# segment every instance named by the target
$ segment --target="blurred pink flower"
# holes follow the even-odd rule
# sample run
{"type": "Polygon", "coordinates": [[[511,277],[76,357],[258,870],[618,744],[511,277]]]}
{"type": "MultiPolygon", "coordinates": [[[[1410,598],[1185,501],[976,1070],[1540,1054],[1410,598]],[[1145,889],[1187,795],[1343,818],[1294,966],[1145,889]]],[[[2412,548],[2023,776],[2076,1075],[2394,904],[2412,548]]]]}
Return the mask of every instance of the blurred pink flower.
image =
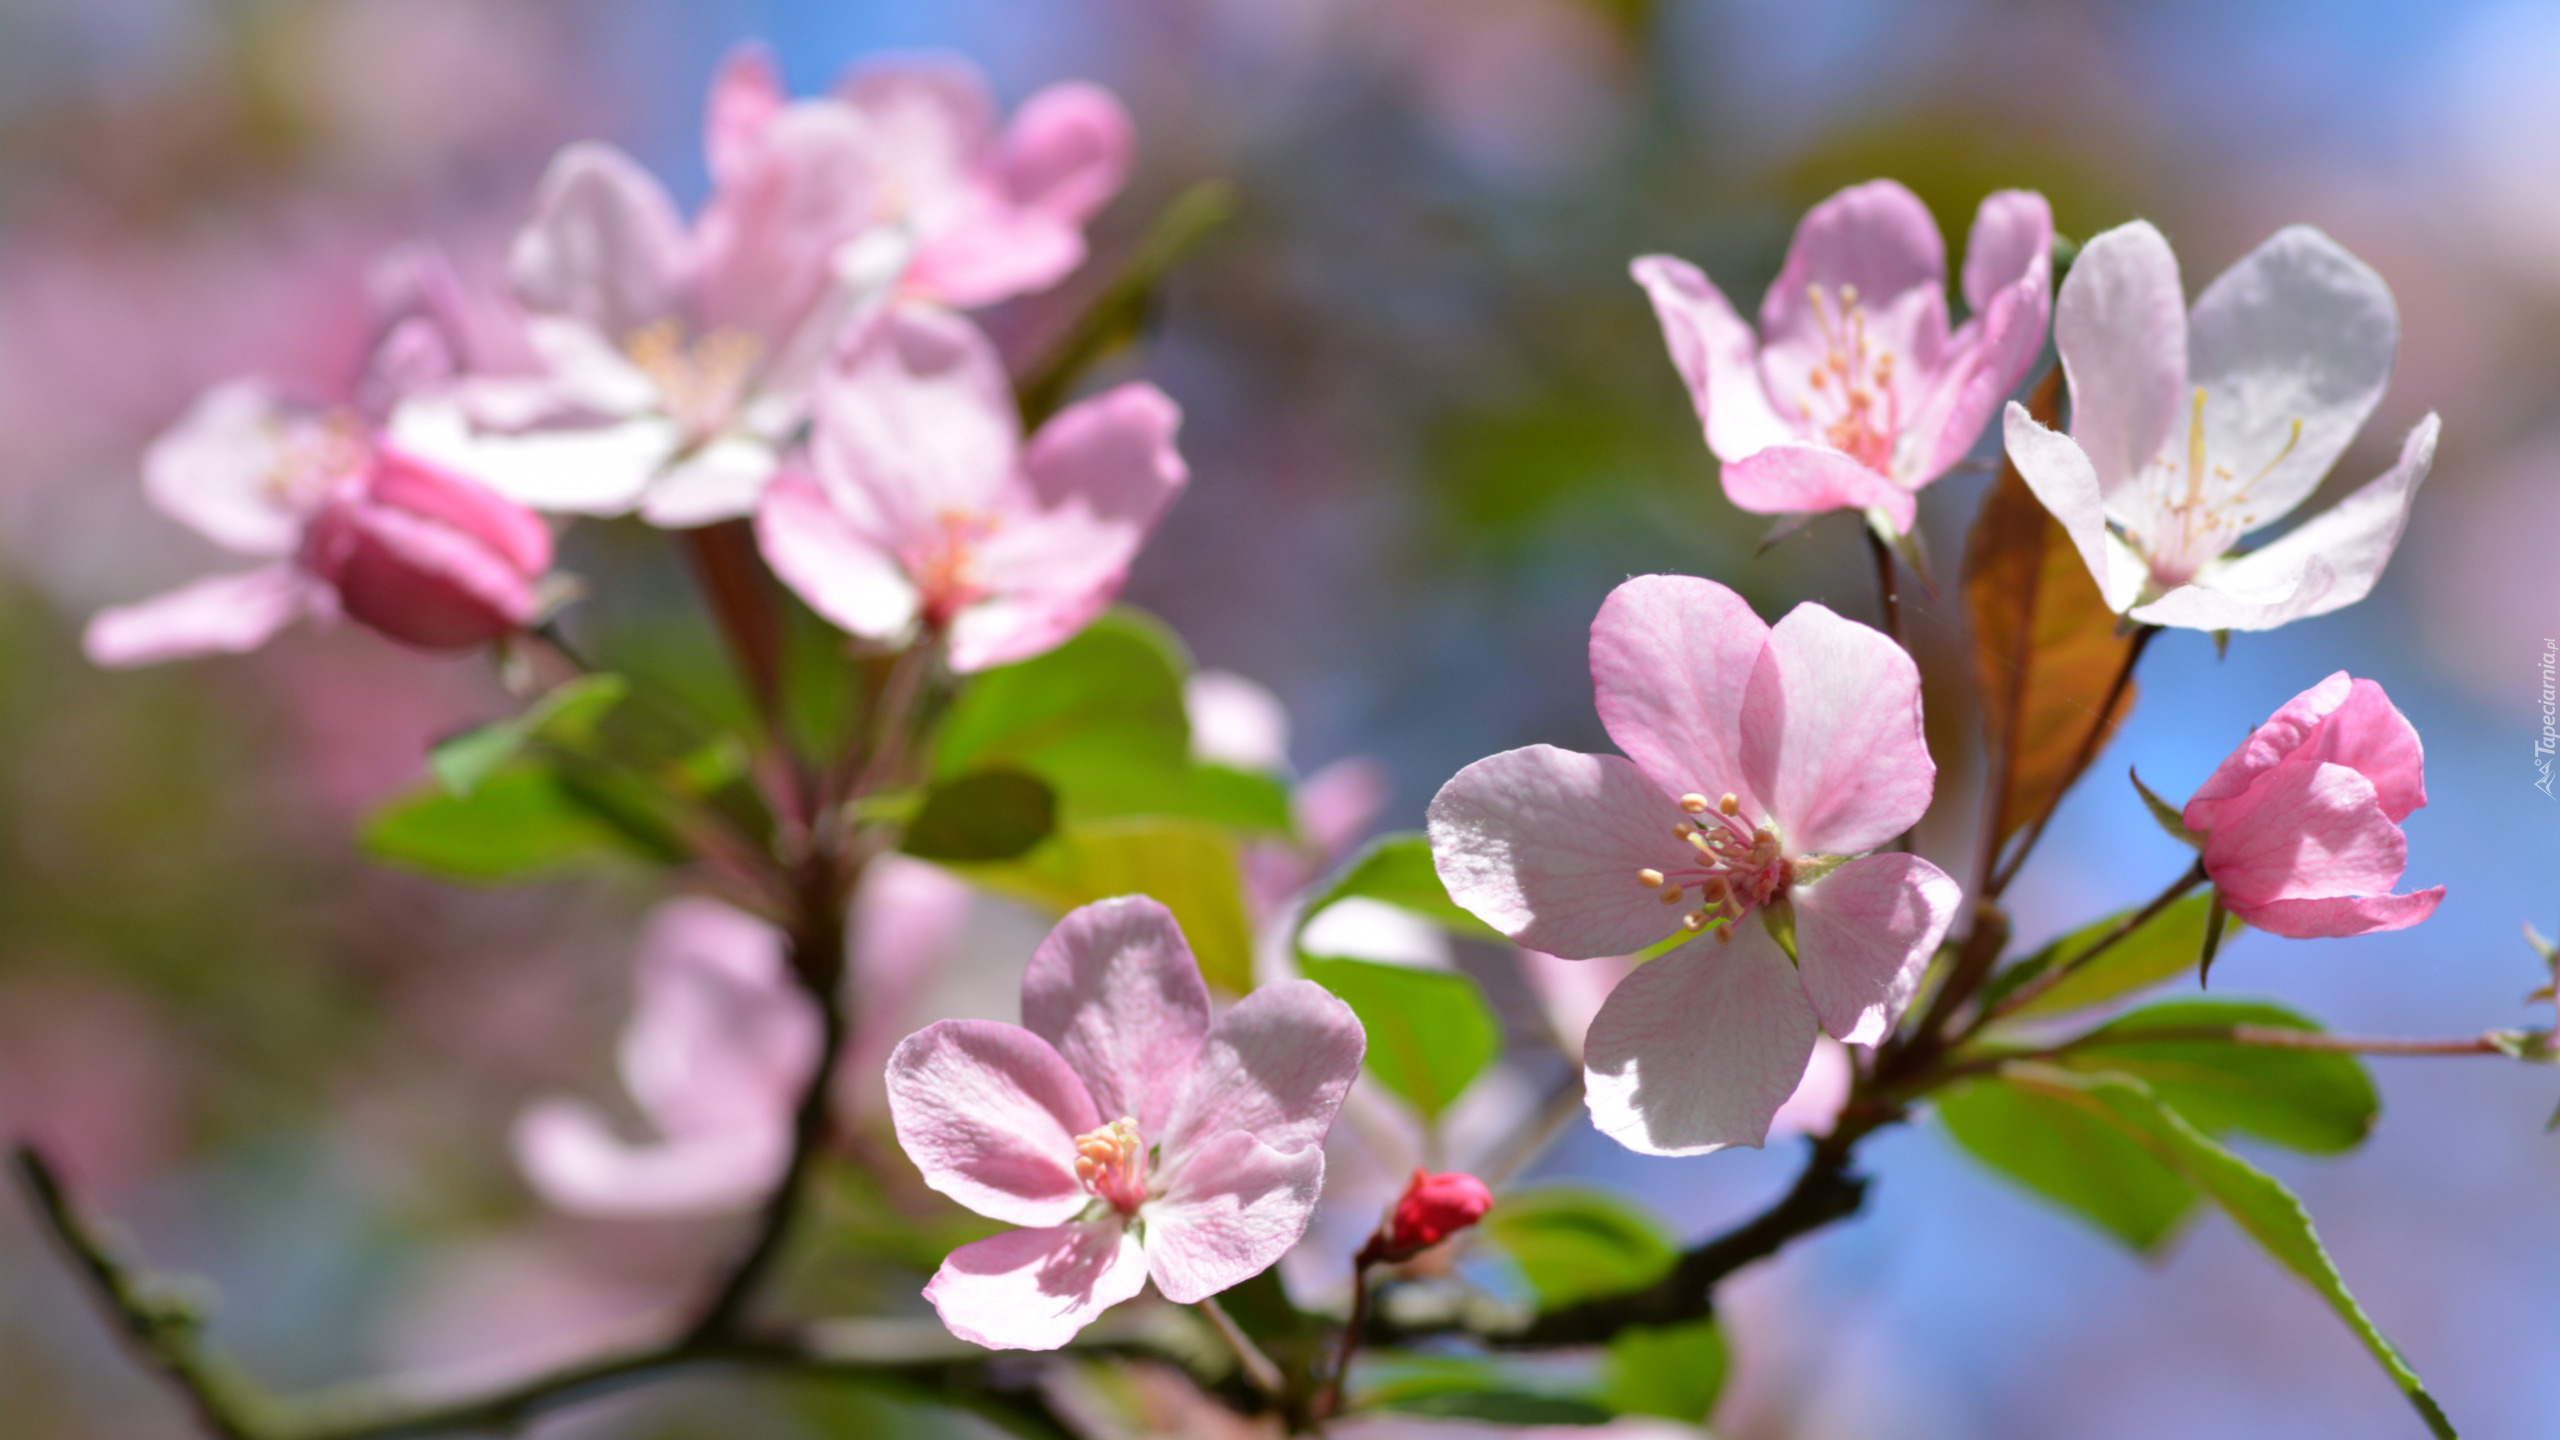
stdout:
{"type": "Polygon", "coordinates": [[[538,608],[537,584],[551,562],[551,538],[540,518],[478,484],[380,444],[350,418],[288,407],[263,383],[241,380],[210,390],[145,457],[145,486],[157,507],[229,550],[272,561],[261,569],[216,576],[154,599],[101,612],[86,629],[86,652],[98,665],[131,666],[196,655],[252,650],[300,617],[329,622],[342,612],[398,641],[428,649],[470,648],[531,621],[538,608]]]}
{"type": "MultiPolygon", "coordinates": [[[[985,78],[958,57],[935,56],[876,63],[856,68],[837,85],[834,95],[863,119],[873,147],[880,221],[910,235],[915,253],[903,287],[915,297],[968,309],[1050,286],[1081,264],[1087,252],[1082,228],[1122,187],[1130,166],[1135,137],[1127,112],[1107,90],[1077,81],[1053,85],[1030,96],[1001,130],[985,78]]],[[[754,108],[741,105],[741,131],[749,128],[754,108]]]]}
{"type": "Polygon", "coordinates": [[[1723,490],[1736,506],[1759,513],[1812,513],[1844,508],[1875,512],[1904,534],[1914,521],[1916,493],[1962,459],[2042,347],[2050,307],[2052,222],[2046,200],[2031,191],[2001,191],[1982,201],[1968,244],[1962,283],[1973,317],[1949,334],[1943,244],[1928,209],[1897,182],[1878,180],[1842,191],[1808,212],[1762,305],[1758,338],[1701,271],[1671,256],[1646,256],[1631,271],[1651,297],[1671,352],[1722,467],[1723,490]]]}
{"type": "Polygon", "coordinates": [[[2263,630],[2351,605],[2372,591],[2398,542],[2417,489],[2432,464],[2440,424],[2432,412],[2410,431],[2394,467],[2288,534],[2236,558],[2225,553],[2244,535],[2281,518],[2310,497],[2383,396],[2400,336],[2397,309],[2381,277],[2315,228],[2288,226],[2219,277],[2186,309],[2176,259],[2159,231],[2139,220],[2095,237],[2063,283],[2054,336],[2071,388],[2072,434],[2064,438],[2011,404],[2005,421],[2008,452],[2028,486],[2065,527],[2112,608],[2141,623],[2207,630],[2263,630]]]}
{"type": "Polygon", "coordinates": [[[851,987],[854,1028],[846,1047],[837,1082],[840,1102],[847,1116],[876,1116],[886,1111],[885,1066],[896,1044],[935,1014],[927,1014],[929,988],[948,971],[964,963],[963,934],[972,897],[966,882],[933,864],[889,853],[868,862],[850,916],[848,983],[851,987]]]}
{"type": "Polygon", "coordinates": [[[1453,899],[1520,944],[1572,959],[1636,954],[1680,930],[1716,930],[1718,946],[1695,941],[1643,965],[1613,990],[1590,1027],[1585,1064],[1590,1111],[1601,1131],[1644,1153],[1684,1154],[1763,1142],[1772,1116],[1802,1080],[1818,1029],[1855,1044],[1877,1041],[1910,998],[1961,897],[1956,882],[1918,856],[1869,852],[1911,827],[1928,807],[1936,773],[1922,734],[1918,672],[1907,653],[1877,632],[1807,603],[1770,628],[1726,587],[1691,577],[1645,576],[1614,590],[1592,625],[1592,670],[1601,722],[1631,759],[1530,746],[1474,763],[1443,786],[1427,817],[1436,866],[1453,899]],[[1774,910],[1791,920],[1792,956],[1751,914],[1774,910]]]}
{"type": "Polygon", "coordinates": [[[539,1101],[520,1117],[513,1138],[517,1161],[536,1190],[558,1209],[593,1216],[681,1215],[742,1209],[760,1201],[788,1163],[794,1106],[818,1053],[818,1016],[787,970],[782,935],[768,924],[705,898],[682,898],[658,907],[641,937],[632,1016],[618,1052],[623,1082],[660,1138],[654,1143],[627,1143],[588,1103],[560,1097],[539,1101]]]}
{"type": "Polygon", "coordinates": [[[2182,810],[2183,823],[2203,836],[2202,862],[2232,914],[2254,927],[2291,938],[2347,936],[2406,928],[2425,919],[2444,898],[2444,886],[2402,895],[2389,893],[2406,868],[2406,841],[2399,822],[2426,803],[2420,738],[2376,683],[2338,672],[2286,703],[2202,784],[2182,810]]]}
{"type": "Polygon", "coordinates": [[[1313,1210],[1323,1174],[1322,1142],[1360,1065],[1365,1039],[1348,1007],[1309,981],[1264,985],[1214,1022],[1198,966],[1169,911],[1146,897],[1122,897],[1071,911],[1035,953],[1023,981],[1023,1028],[988,1021],[944,1020],[907,1039],[892,1057],[887,1083],[899,1141],[931,1187],[983,1215],[1027,1227],[955,1249],[924,1292],[955,1335],[990,1348],[1057,1349],[1111,1304],[1134,1297],[1150,1278],[1177,1304],[1203,1299],[1271,1266],[1298,1238],[1313,1210]]]}
{"type": "Polygon", "coordinates": [[[859,637],[892,642],[921,629],[948,636],[952,668],[969,672],[1042,654],[1076,633],[1116,596],[1133,558],[1189,475],[1173,443],[1180,411],[1151,384],[1128,383],[1065,409],[1024,443],[1009,382],[992,346],[970,322],[949,312],[903,307],[889,313],[819,382],[810,474],[787,473],[768,490],[756,520],[763,551],[774,571],[820,614],[859,637]]]}

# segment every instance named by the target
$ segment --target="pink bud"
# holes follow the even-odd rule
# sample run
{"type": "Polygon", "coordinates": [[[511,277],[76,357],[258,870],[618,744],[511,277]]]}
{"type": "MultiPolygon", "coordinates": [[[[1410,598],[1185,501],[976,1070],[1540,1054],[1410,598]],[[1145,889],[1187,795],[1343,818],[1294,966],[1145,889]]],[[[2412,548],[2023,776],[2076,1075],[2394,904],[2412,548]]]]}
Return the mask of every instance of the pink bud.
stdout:
{"type": "Polygon", "coordinates": [[[1393,1211],[1382,1248],[1387,1261],[1403,1260],[1479,1222],[1494,1203],[1486,1185],[1474,1175],[1461,1172],[1434,1174],[1417,1168],[1393,1211]]]}
{"type": "Polygon", "coordinates": [[[390,448],[380,448],[365,471],[334,488],[308,526],[302,556],[303,566],[334,589],[345,613],[395,640],[426,649],[462,649],[484,644],[531,621],[538,607],[537,584],[552,562],[552,539],[541,518],[479,483],[390,448]]]}

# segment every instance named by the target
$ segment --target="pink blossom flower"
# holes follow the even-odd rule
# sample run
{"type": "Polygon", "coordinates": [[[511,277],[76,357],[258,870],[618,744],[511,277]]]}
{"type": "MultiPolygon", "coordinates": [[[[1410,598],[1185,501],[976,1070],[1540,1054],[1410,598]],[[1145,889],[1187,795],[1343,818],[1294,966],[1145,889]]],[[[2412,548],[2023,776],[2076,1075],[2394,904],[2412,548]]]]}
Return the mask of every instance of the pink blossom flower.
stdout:
{"type": "Polygon", "coordinates": [[[2256,928],[2295,939],[2346,936],[2407,928],[2429,916],[2445,895],[2443,886],[2407,894],[2390,894],[2406,867],[2406,842],[2399,822],[2426,803],[2420,738],[2376,683],[2337,672],[2285,704],[2199,787],[2182,811],[2184,825],[2203,837],[2202,862],[2232,914],[2256,928]]]}
{"type": "Polygon", "coordinates": [[[2046,201],[2031,191],[1999,191],[1981,202],[1969,241],[1961,285],[1974,315],[1949,334],[1943,244],[1934,220],[1918,199],[1896,182],[1878,180],[1844,190],[1807,213],[1763,302],[1757,338],[1703,272],[1673,257],[1646,256],[1631,271],[1651,297],[1676,366],[1689,389],[1731,502],[1758,513],[1812,513],[1844,508],[1867,511],[1907,534],[1915,516],[1915,493],[1961,461],[2042,346],[2050,306],[2052,222],[2046,201]]]}
{"type": "Polygon", "coordinates": [[[539,1101],[520,1117],[513,1136],[518,1165],[545,1199],[561,1210],[596,1216],[679,1215],[742,1209],[760,1202],[788,1164],[795,1102],[819,1053],[819,1017],[788,971],[781,934],[772,926],[714,901],[684,897],[656,909],[640,939],[633,1014],[618,1051],[623,1082],[659,1137],[653,1144],[627,1142],[586,1102],[556,1097],[539,1101]]]}
{"type": "Polygon", "coordinates": [[[211,577],[152,600],[99,613],[84,640],[91,660],[105,666],[131,666],[187,656],[253,650],[299,617],[327,623],[342,612],[400,642],[428,649],[468,648],[531,622],[541,606],[537,585],[552,561],[552,539],[540,518],[479,484],[383,443],[351,417],[288,407],[260,382],[242,380],[210,390],[145,456],[145,486],[154,505],[225,548],[271,562],[260,569],[211,577]]]}
{"type": "Polygon", "coordinates": [[[1574,959],[1637,954],[1685,930],[1700,937],[1640,966],[1612,991],[1591,1023],[1584,1054],[1589,1108],[1601,1131],[1644,1153],[1683,1154],[1764,1142],[1772,1117],[1803,1079],[1819,1030],[1852,1044],[1878,1041],[1909,1000],[1960,899],[1959,887],[1933,864],[1905,853],[1865,854],[1910,828],[1928,807],[1936,773],[1923,738],[1917,666],[1884,635],[1806,603],[1771,628],[1735,593],[1706,579],[1648,575],[1617,587],[1592,625],[1591,666],[1601,721],[1628,758],[1532,746],[1489,757],[1458,773],[1433,800],[1427,820],[1437,869],[1454,900],[1523,946],[1574,959]],[[1771,931],[1792,930],[1792,956],[1771,931]]]}
{"type": "Polygon", "coordinates": [[[947,636],[951,666],[966,673],[1044,653],[1076,633],[1116,596],[1133,558],[1189,475],[1173,444],[1180,412],[1164,394],[1143,382],[1123,385],[1063,410],[1024,443],[1008,379],[991,345],[970,322],[950,312],[903,307],[889,313],[829,371],[819,386],[809,474],[788,473],[769,489],[756,519],[763,552],[774,571],[820,614],[859,637],[901,641],[917,630],[947,636]]]}
{"type": "Polygon", "coordinates": [[[2068,532],[2112,608],[2141,623],[2209,630],[2261,630],[2347,606],[2369,594],[2396,547],[2417,488],[2431,465],[2440,423],[2431,413],[2408,433],[2394,467],[2285,536],[2236,557],[2227,553],[2245,535],[2283,517],[2312,494],[2380,400],[2392,368],[2400,330],[2392,295],[2378,275],[2317,229],[2285,228],[2218,278],[2186,309],[2175,255],[2155,228],[2137,220],[2094,238],[2062,285],[2054,334],[2072,397],[2072,435],[2056,435],[2012,403],[2006,416],[2006,446],[2023,479],[2068,532]]]}
{"type": "Polygon", "coordinates": [[[957,57],[933,56],[863,66],[839,82],[834,95],[863,119],[876,149],[878,219],[911,235],[915,251],[903,288],[922,299],[966,309],[1049,287],[1081,264],[1087,252],[1082,228],[1123,186],[1134,147],[1132,123],[1118,100],[1098,86],[1077,82],[1053,85],[1030,96],[1001,130],[985,78],[957,57]]]}
{"type": "Polygon", "coordinates": [[[1146,897],[1119,897],[1070,912],[1036,951],[1023,978],[1023,1027],[970,1020],[942,1020],[907,1039],[890,1059],[887,1084],[898,1140],[930,1186],[980,1214],[1025,1227],[953,1250],[924,1293],[956,1336],[993,1348],[1059,1348],[1108,1306],[1138,1295],[1149,1277],[1175,1303],[1200,1301],[1269,1267],[1299,1238],[1315,1205],[1324,1169],[1322,1142],[1360,1066],[1365,1038],[1348,1007],[1309,981],[1261,987],[1214,1021],[1197,965],[1169,911],[1146,897]]]}

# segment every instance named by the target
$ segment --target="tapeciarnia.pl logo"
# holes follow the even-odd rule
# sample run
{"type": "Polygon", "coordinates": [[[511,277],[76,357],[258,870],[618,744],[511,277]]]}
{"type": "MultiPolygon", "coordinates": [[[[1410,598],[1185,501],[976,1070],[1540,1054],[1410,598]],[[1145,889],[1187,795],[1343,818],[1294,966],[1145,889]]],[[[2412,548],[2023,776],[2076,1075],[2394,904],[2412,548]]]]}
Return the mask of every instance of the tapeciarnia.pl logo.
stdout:
{"type": "Polygon", "coordinates": [[[2541,677],[2540,709],[2542,724],[2534,749],[2538,777],[2534,786],[2548,797],[2553,797],[2553,758],[2556,747],[2560,747],[2560,724],[2555,723],[2560,717],[2560,640],[2546,638],[2539,662],[2541,677]]]}

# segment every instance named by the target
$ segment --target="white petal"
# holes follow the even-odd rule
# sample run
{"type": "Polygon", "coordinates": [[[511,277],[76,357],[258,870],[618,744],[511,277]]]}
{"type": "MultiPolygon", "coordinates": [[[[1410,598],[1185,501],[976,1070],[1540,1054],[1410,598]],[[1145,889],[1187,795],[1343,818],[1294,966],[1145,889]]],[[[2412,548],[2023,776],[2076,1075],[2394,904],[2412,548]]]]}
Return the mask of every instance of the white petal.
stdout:
{"type": "Polygon", "coordinates": [[[2139,594],[2148,568],[2107,529],[2105,503],[2094,467],[2078,443],[2039,424],[2023,407],[2012,401],[2006,412],[2004,437],[2009,457],[2032,493],[2064,527],[2112,610],[2123,612],[2139,594]]]}
{"type": "Polygon", "coordinates": [[[2101,492],[2113,498],[2126,481],[2141,473],[2167,442],[2188,405],[2188,324],[2177,261],[2164,238],[2148,222],[2136,221],[2095,236],[2083,250],[2060,288],[2054,325],[2055,345],[2069,382],[2073,410],[2071,435],[2088,458],[2101,492]]]}
{"type": "Polygon", "coordinates": [[[1647,1154],[1682,1155],[1764,1143],[1772,1118],[1799,1085],[1814,1044],[1818,1026],[1795,969],[1755,918],[1745,918],[1730,942],[1696,941],[1641,966],[1610,994],[1586,1035],[1586,1098],[1595,1126],[1629,1148],[1647,1154]]]}

